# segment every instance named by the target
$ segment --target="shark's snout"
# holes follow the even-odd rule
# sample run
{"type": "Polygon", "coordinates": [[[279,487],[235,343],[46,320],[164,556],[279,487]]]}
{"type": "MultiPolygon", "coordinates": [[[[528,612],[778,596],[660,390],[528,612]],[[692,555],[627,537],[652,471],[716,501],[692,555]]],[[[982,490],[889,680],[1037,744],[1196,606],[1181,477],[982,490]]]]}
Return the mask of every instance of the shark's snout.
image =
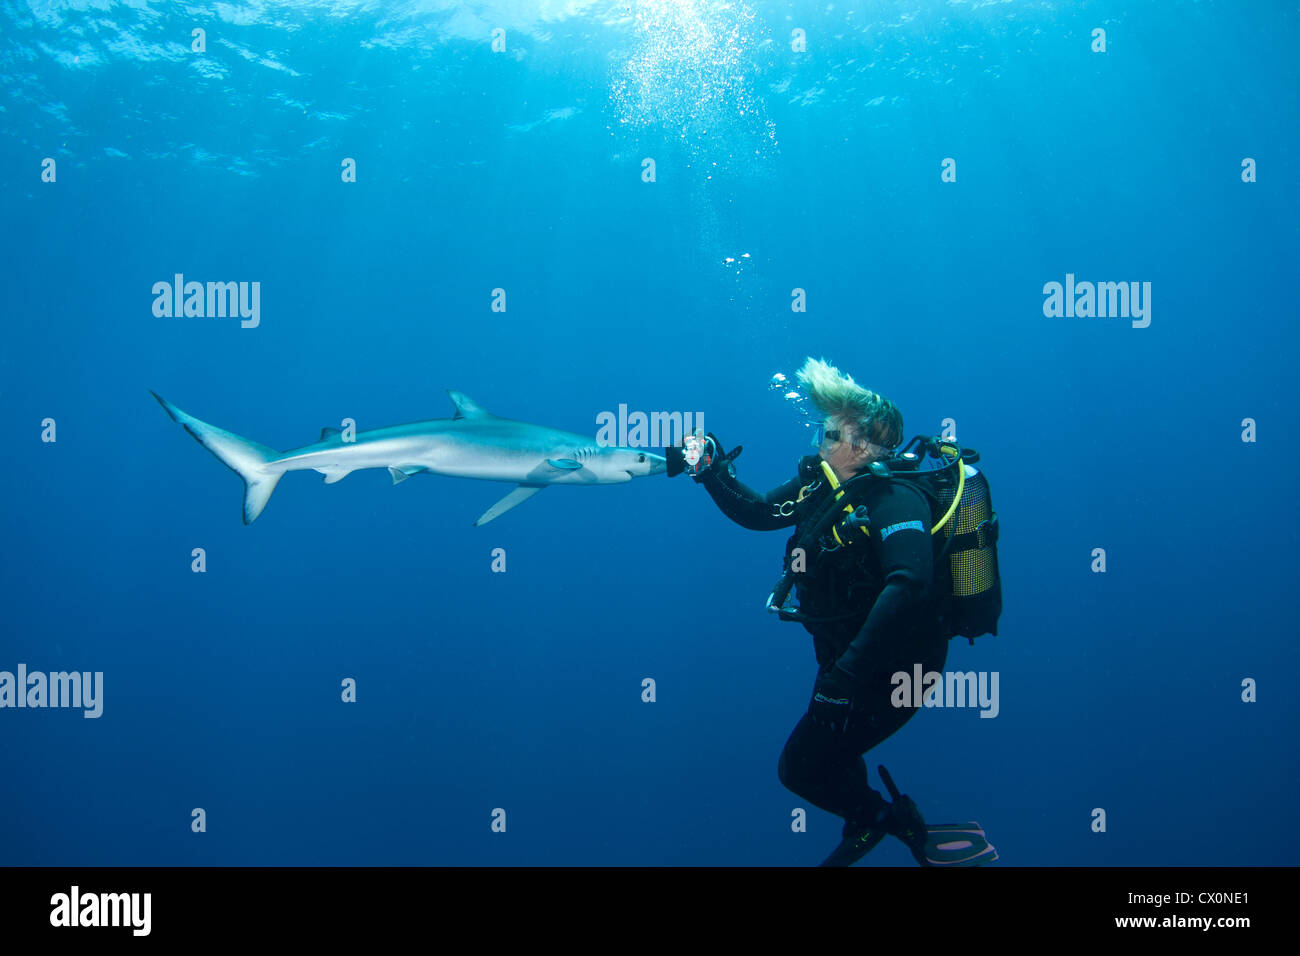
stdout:
{"type": "Polygon", "coordinates": [[[620,448],[612,450],[612,465],[632,479],[666,472],[667,463],[665,458],[638,448],[620,448]]]}

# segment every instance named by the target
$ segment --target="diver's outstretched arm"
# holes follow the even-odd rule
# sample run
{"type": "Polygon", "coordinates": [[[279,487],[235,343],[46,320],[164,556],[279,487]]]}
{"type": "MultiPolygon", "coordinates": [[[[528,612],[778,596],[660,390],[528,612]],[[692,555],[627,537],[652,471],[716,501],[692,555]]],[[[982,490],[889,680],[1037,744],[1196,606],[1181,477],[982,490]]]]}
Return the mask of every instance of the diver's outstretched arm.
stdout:
{"type": "Polygon", "coordinates": [[[797,476],[764,495],[759,493],[740,482],[729,467],[707,469],[698,479],[724,514],[739,525],[751,530],[775,530],[796,524],[792,506],[802,485],[797,476]]]}

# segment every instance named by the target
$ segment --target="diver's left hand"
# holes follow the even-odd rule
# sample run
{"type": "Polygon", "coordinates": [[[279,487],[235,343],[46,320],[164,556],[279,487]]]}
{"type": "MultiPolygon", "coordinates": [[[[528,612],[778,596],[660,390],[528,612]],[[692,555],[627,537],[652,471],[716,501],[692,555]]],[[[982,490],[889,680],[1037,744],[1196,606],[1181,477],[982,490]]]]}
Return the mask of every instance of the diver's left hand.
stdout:
{"type": "Polygon", "coordinates": [[[815,684],[813,697],[809,707],[809,713],[817,724],[834,733],[843,733],[847,731],[854,710],[855,682],[850,674],[837,666],[819,677],[815,684]]]}

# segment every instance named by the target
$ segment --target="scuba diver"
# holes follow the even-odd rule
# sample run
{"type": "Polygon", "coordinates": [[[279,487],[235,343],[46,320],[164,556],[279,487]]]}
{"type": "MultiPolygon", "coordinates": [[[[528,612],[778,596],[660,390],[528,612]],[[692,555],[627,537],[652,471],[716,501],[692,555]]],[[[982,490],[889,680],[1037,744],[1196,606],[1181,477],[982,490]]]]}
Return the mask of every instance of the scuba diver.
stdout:
{"type": "MultiPolygon", "coordinates": [[[[955,616],[952,567],[958,552],[991,552],[997,526],[983,477],[967,464],[979,455],[938,439],[915,439],[896,457],[903,435],[903,417],[893,402],[861,386],[829,363],[808,358],[797,376],[824,421],[813,426],[817,452],[799,461],[797,475],[764,495],[739,482],[732,463],[742,449],[726,452],[714,434],[688,436],[681,448],[668,448],[668,475],[689,473],[730,519],[750,530],[795,529],[786,546],[785,574],[768,600],[768,608],[784,620],[799,621],[812,636],[818,669],[808,709],[793,729],[779,758],[778,775],[785,788],[844,821],[842,842],[822,866],[851,865],[890,834],[904,842],[920,865],[977,865],[997,859],[978,824],[927,826],[914,801],[899,792],[885,767],[878,768],[892,802],[871,787],[863,755],[900,729],[916,713],[913,699],[899,701],[893,674],[943,672],[950,635],[995,632],[1001,586],[992,609],[987,587],[974,596],[978,621],[972,624],[969,603],[955,616]],[[968,485],[986,499],[978,512],[967,512],[974,495],[957,511],[968,485]],[[941,466],[923,472],[914,446],[924,448],[941,466]],[[798,607],[786,603],[792,589],[797,593],[798,607]]],[[[803,402],[797,390],[785,397],[803,402]]],[[[786,383],[779,374],[771,387],[786,383]]]]}

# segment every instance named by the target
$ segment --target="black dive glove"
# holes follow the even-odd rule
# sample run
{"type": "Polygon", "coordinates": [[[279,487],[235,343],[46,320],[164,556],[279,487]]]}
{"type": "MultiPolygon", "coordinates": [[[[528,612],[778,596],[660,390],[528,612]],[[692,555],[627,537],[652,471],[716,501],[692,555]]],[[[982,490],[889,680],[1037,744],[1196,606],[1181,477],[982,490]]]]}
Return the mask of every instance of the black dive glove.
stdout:
{"type": "Polygon", "coordinates": [[[815,684],[813,696],[809,706],[809,713],[816,724],[834,733],[843,733],[847,731],[854,711],[856,691],[855,681],[847,671],[836,666],[819,677],[815,684]]]}

